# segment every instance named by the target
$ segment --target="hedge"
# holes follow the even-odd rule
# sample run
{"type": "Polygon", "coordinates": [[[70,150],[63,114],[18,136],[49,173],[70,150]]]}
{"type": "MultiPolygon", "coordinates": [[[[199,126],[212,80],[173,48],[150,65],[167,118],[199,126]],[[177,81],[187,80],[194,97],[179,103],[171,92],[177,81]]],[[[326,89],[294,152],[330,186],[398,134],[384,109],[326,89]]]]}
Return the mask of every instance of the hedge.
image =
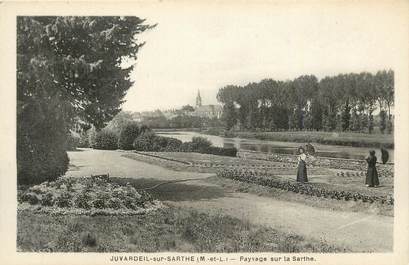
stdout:
{"type": "Polygon", "coordinates": [[[210,154],[226,156],[231,156],[235,157],[237,153],[237,148],[224,148],[211,146],[211,142],[205,138],[199,137],[194,137],[191,142],[186,142],[182,143],[180,140],[173,138],[158,136],[151,132],[147,132],[136,138],[133,145],[136,151],[155,152],[194,152],[210,154]]]}

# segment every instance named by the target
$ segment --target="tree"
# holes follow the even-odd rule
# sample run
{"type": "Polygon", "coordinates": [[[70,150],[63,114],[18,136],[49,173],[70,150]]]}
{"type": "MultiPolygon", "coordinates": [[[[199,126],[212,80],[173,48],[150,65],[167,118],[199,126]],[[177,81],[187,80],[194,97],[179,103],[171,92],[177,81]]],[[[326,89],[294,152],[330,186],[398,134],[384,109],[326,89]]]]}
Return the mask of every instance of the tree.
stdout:
{"type": "Polygon", "coordinates": [[[134,120],[131,112],[127,111],[120,111],[113,119],[109,121],[106,127],[106,128],[115,132],[119,134],[124,127],[128,124],[134,122],[134,120]]]}
{"type": "Polygon", "coordinates": [[[381,133],[384,134],[385,132],[385,131],[387,124],[386,116],[387,116],[386,112],[383,110],[381,110],[379,114],[380,119],[379,126],[381,133]]]}
{"type": "Polygon", "coordinates": [[[47,179],[51,180],[65,173],[68,163],[65,145],[67,132],[73,123],[73,119],[77,118],[100,129],[119,112],[124,96],[132,84],[129,75],[134,66],[123,68],[124,61],[135,60],[142,43],[138,42],[137,35],[152,27],[144,23],[144,20],[137,17],[17,17],[17,149],[18,183],[37,183],[47,179]]]}
{"type": "Polygon", "coordinates": [[[187,112],[194,112],[195,110],[193,106],[189,105],[184,105],[186,106],[183,106],[181,110],[187,112]]]}
{"type": "Polygon", "coordinates": [[[222,117],[225,122],[226,126],[226,129],[230,130],[232,128],[236,125],[237,121],[236,109],[234,104],[233,102],[229,102],[225,104],[223,108],[223,117],[222,117]]]}

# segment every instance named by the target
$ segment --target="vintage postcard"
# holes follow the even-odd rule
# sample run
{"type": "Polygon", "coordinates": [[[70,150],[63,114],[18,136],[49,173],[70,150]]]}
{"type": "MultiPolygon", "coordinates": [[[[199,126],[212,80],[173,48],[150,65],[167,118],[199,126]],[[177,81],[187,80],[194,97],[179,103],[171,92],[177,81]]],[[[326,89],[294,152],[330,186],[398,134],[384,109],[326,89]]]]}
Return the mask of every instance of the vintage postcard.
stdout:
{"type": "Polygon", "coordinates": [[[1,163],[1,242],[0,260],[2,264],[403,264],[409,263],[408,151],[409,75],[409,1],[200,1],[91,1],[31,2],[5,1],[0,3],[1,49],[1,163]]]}

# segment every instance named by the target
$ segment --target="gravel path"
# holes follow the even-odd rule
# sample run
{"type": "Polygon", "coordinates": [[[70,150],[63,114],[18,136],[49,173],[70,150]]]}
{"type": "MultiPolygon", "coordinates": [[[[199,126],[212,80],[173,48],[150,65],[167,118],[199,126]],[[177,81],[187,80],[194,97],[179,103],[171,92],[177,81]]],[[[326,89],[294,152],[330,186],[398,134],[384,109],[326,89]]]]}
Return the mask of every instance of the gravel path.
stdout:
{"type": "Polygon", "coordinates": [[[150,187],[163,181],[189,179],[198,179],[192,181],[163,185],[156,191],[160,198],[175,206],[190,207],[201,211],[214,212],[221,212],[258,224],[269,226],[282,231],[290,232],[307,237],[325,241],[332,244],[349,249],[355,252],[391,252],[393,244],[393,217],[338,211],[333,211],[329,209],[316,208],[299,203],[282,201],[246,193],[231,193],[224,191],[222,187],[207,182],[206,178],[215,175],[210,173],[202,173],[174,171],[142,162],[122,157],[123,153],[116,151],[84,150],[85,151],[69,152],[71,167],[67,175],[78,176],[109,173],[111,177],[121,177],[141,180],[141,187],[150,187]]]}

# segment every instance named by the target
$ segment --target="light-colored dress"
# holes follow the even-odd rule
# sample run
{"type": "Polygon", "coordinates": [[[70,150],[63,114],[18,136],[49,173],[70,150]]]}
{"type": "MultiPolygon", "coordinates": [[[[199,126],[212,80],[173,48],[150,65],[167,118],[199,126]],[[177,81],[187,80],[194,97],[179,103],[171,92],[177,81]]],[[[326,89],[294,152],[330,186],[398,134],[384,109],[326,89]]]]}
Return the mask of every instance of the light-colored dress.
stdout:
{"type": "Polygon", "coordinates": [[[302,182],[300,183],[308,182],[307,173],[306,162],[306,158],[307,158],[306,154],[303,153],[298,156],[298,163],[297,178],[297,182],[302,182]]]}

